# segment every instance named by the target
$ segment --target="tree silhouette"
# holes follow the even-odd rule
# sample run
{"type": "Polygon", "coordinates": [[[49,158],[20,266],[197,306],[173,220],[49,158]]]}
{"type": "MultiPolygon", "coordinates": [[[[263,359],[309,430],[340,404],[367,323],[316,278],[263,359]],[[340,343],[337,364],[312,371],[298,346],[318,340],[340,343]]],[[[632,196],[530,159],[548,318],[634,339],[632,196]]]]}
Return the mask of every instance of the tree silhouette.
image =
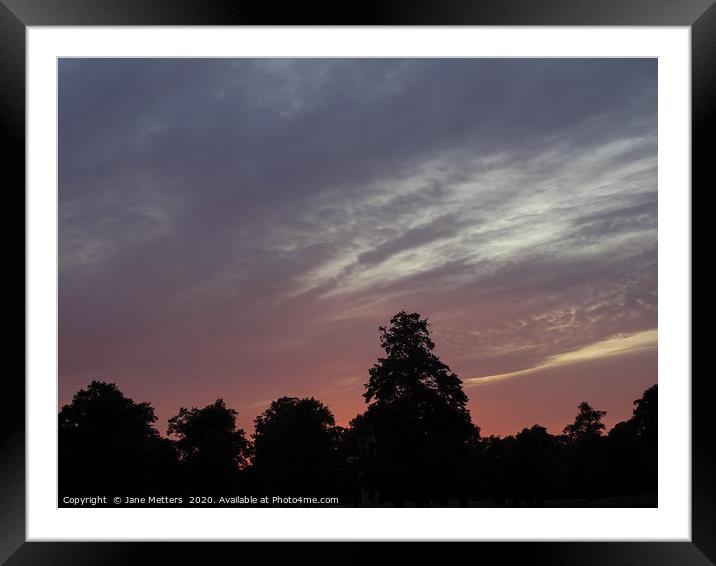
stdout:
{"type": "Polygon", "coordinates": [[[632,420],[634,429],[642,449],[643,453],[642,475],[644,490],[652,492],[656,492],[658,488],[658,388],[656,384],[646,390],[641,399],[634,401],[634,407],[632,420]]]}
{"type": "Polygon", "coordinates": [[[370,369],[363,397],[368,407],[344,429],[337,425],[329,407],[314,398],[280,397],[254,420],[253,445],[236,423],[237,413],[221,399],[203,408],[182,408],[168,422],[168,437],[162,437],[155,428],[156,416],[150,403],[138,403],[125,396],[114,384],[94,380],[59,411],[59,491],[61,496],[122,495],[214,496],[240,493],[264,495],[321,497],[341,496],[341,504],[363,506],[415,504],[466,505],[490,498],[495,505],[583,505],[598,497],[617,497],[652,504],[658,487],[658,385],[650,386],[634,404],[632,416],[605,433],[604,412],[582,401],[573,422],[564,427],[562,435],[553,435],[537,424],[511,436],[481,438],[479,428],[472,423],[461,381],[435,354],[427,319],[401,310],[386,327],[379,327],[380,343],[385,353],[370,369]]]}
{"type": "Polygon", "coordinates": [[[501,506],[505,504],[509,487],[508,485],[504,453],[506,444],[511,437],[503,438],[493,435],[480,439],[477,458],[476,471],[478,489],[477,490],[477,498],[489,497],[495,505],[501,506]]]}
{"type": "Polygon", "coordinates": [[[573,495],[586,497],[589,502],[596,496],[600,483],[599,468],[597,459],[601,450],[603,438],[602,433],[606,426],[600,420],[606,415],[606,411],[595,410],[586,402],[581,402],[578,407],[579,411],[573,423],[565,427],[563,431],[568,444],[568,452],[565,460],[564,479],[568,491],[573,495]]]}
{"type": "Polygon", "coordinates": [[[609,432],[598,463],[600,480],[600,490],[601,494],[616,495],[638,494],[644,491],[644,484],[647,479],[643,477],[643,465],[641,461],[644,456],[632,423],[627,420],[616,424],[609,432]]]}
{"type": "Polygon", "coordinates": [[[255,419],[253,468],[259,485],[265,493],[283,496],[328,495],[335,494],[337,475],[337,452],[341,429],[335,425],[335,419],[328,407],[314,398],[282,397],[272,402],[269,408],[255,419]]]}
{"type": "Polygon", "coordinates": [[[515,499],[524,499],[529,506],[542,506],[546,497],[554,492],[554,481],[555,467],[559,450],[558,442],[556,438],[548,433],[545,427],[536,425],[524,429],[515,437],[508,455],[508,465],[510,472],[511,490],[515,499]]]}
{"type": "Polygon", "coordinates": [[[656,384],[645,390],[640,399],[634,401],[634,407],[632,420],[635,432],[637,435],[646,445],[655,447],[657,442],[658,426],[658,387],[656,384]]]}
{"type": "Polygon", "coordinates": [[[397,401],[410,401],[418,405],[432,404],[438,401],[456,411],[466,415],[467,397],[462,389],[462,381],[431,351],[436,347],[430,336],[427,319],[421,319],[418,313],[408,313],[401,311],[390,319],[390,327],[379,327],[381,348],[387,353],[369,371],[369,381],[365,384],[366,390],[363,395],[368,403],[387,404],[397,401]]]}
{"type": "Polygon", "coordinates": [[[215,493],[230,486],[237,480],[239,471],[246,466],[250,447],[243,430],[236,427],[236,410],[227,407],[223,399],[219,399],[212,404],[200,409],[196,408],[188,409],[181,407],[178,414],[168,420],[168,433],[176,438],[176,445],[184,474],[186,488],[205,490],[204,493],[215,493]]]}
{"type": "Polygon", "coordinates": [[[563,431],[566,436],[575,441],[590,439],[601,436],[605,426],[600,420],[607,414],[606,411],[595,410],[586,402],[581,402],[578,407],[579,411],[573,423],[566,426],[563,431]]]}
{"type": "Polygon", "coordinates": [[[600,469],[602,477],[602,493],[622,495],[631,494],[656,493],[658,486],[657,455],[658,445],[658,390],[656,384],[645,391],[640,399],[634,401],[633,416],[627,421],[620,422],[609,432],[600,463],[600,469]]]}
{"type": "Polygon", "coordinates": [[[430,497],[445,498],[455,493],[465,481],[465,470],[470,442],[480,434],[471,421],[461,380],[433,352],[435,345],[431,339],[427,319],[422,319],[419,314],[402,311],[391,318],[389,327],[379,327],[381,346],[385,353],[370,370],[364,398],[369,405],[366,412],[352,421],[353,442],[369,447],[363,454],[364,477],[373,483],[370,488],[379,490],[399,503],[408,499],[424,501],[430,497]]]}
{"type": "Polygon", "coordinates": [[[71,403],[63,406],[59,414],[58,442],[59,446],[59,475],[60,491],[76,495],[98,492],[139,495],[149,492],[160,493],[171,489],[176,456],[170,441],[161,437],[153,425],[156,419],[153,409],[149,403],[137,403],[125,396],[114,383],[92,381],[86,389],[80,389],[74,396],[71,403]]]}

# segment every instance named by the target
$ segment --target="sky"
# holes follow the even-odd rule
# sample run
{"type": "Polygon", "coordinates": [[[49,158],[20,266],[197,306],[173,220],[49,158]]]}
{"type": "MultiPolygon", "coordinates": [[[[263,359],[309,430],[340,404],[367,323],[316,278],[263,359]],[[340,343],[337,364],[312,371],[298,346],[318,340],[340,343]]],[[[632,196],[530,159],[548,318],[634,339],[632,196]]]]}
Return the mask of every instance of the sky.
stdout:
{"type": "Polygon", "coordinates": [[[250,432],[254,418],[279,396],[313,396],[328,404],[342,426],[364,409],[363,385],[380,352],[378,328],[400,309],[429,318],[438,356],[463,380],[473,421],[485,434],[509,434],[539,423],[555,434],[572,421],[581,400],[607,412],[607,426],[630,417],[634,400],[657,380],[657,59],[59,59],[59,404],[94,379],[114,382],[133,400],[153,403],[161,433],[180,406],[203,406],[220,397],[239,412],[238,423],[250,432]]]}

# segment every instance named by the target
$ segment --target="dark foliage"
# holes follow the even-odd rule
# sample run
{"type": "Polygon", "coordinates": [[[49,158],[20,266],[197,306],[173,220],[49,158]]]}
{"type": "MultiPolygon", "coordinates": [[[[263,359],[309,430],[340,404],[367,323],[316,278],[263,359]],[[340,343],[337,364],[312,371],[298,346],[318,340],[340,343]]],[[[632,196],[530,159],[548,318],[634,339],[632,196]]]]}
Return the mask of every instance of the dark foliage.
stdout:
{"type": "Polygon", "coordinates": [[[136,403],[124,396],[114,384],[93,380],[86,389],[82,389],[75,394],[71,403],[63,407],[59,414],[58,442],[59,446],[59,481],[64,491],[79,495],[99,493],[133,494],[162,493],[173,488],[176,475],[176,455],[173,443],[166,438],[162,438],[154,427],[156,417],[150,403],[136,403]]]}
{"type": "Polygon", "coordinates": [[[479,429],[472,422],[461,380],[434,353],[428,322],[416,313],[399,312],[387,327],[379,327],[383,355],[370,370],[364,393],[367,408],[344,429],[336,425],[331,409],[314,398],[280,397],[256,418],[252,443],[236,425],[237,413],[220,399],[204,408],[181,409],[169,422],[167,439],[155,429],[156,417],[150,403],[137,403],[126,397],[114,384],[94,381],[59,412],[59,469],[60,495],[230,495],[242,491],[260,496],[326,497],[339,496],[342,505],[470,505],[482,500],[496,505],[542,506],[553,500],[589,503],[596,498],[656,494],[657,486],[658,389],[654,384],[634,404],[633,416],[607,432],[602,420],[606,413],[581,402],[573,423],[566,426],[561,435],[552,435],[537,424],[512,436],[481,438],[479,429]]]}
{"type": "Polygon", "coordinates": [[[342,429],[336,426],[333,414],[324,404],[313,398],[282,397],[272,402],[269,408],[255,419],[253,474],[261,493],[283,496],[329,496],[335,494],[338,480],[338,449],[342,429]]]}
{"type": "Polygon", "coordinates": [[[479,431],[471,421],[461,380],[432,351],[435,345],[431,339],[427,320],[416,313],[402,311],[391,319],[389,327],[380,327],[380,342],[385,354],[370,370],[364,398],[369,405],[366,411],[351,422],[350,436],[355,448],[355,457],[364,470],[364,485],[372,492],[401,503],[408,501],[425,503],[432,498],[443,500],[454,493],[455,486],[467,484],[470,445],[479,437],[479,431]]]}
{"type": "Polygon", "coordinates": [[[182,470],[182,476],[184,487],[200,494],[209,494],[225,492],[236,484],[241,470],[246,466],[249,453],[249,444],[242,429],[236,427],[236,411],[227,407],[221,398],[202,409],[193,408],[189,410],[182,407],[177,415],[169,419],[168,433],[174,437],[182,470]]]}
{"type": "Polygon", "coordinates": [[[657,430],[658,412],[657,408],[658,392],[656,384],[645,391],[641,399],[634,401],[633,416],[628,420],[616,424],[609,433],[598,462],[602,493],[623,495],[656,492],[658,485],[657,454],[657,430]]]}

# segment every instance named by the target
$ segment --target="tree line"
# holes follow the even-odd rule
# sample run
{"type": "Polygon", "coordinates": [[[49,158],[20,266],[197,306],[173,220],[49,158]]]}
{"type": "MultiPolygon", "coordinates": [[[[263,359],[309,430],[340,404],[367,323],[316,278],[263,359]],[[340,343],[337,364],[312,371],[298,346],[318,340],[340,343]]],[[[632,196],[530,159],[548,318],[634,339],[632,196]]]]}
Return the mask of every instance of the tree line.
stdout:
{"type": "Polygon", "coordinates": [[[497,505],[543,506],[547,500],[581,500],[589,502],[596,498],[657,493],[657,385],[652,386],[634,403],[633,416],[607,431],[602,419],[607,414],[582,401],[573,422],[556,436],[537,424],[508,437],[482,436],[472,421],[460,378],[435,355],[428,322],[416,313],[399,312],[379,332],[384,355],[371,367],[363,395],[367,408],[345,427],[338,426],[330,409],[316,398],[280,397],[254,419],[255,431],[250,435],[236,425],[237,412],[220,399],[202,408],[182,408],[168,421],[167,436],[161,435],[155,425],[157,418],[150,403],[130,400],[112,383],[94,380],[59,411],[59,499],[66,495],[209,496],[261,495],[287,497],[338,497],[340,505],[359,506],[398,505],[471,505],[480,500],[497,505]]]}

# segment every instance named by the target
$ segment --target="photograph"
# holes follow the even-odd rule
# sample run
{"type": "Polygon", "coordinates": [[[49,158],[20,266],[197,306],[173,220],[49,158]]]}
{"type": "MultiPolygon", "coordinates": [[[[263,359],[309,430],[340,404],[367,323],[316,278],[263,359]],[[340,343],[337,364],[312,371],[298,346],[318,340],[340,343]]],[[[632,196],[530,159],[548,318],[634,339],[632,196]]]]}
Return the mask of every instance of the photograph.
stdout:
{"type": "Polygon", "coordinates": [[[57,58],[58,507],[338,507],[605,508],[658,507],[658,61],[657,57],[163,58],[57,58]]]}
{"type": "Polygon", "coordinates": [[[444,557],[446,545],[466,543],[488,562],[609,566],[716,566],[716,457],[709,380],[693,364],[693,212],[693,197],[714,185],[712,138],[716,79],[716,0],[601,0],[593,2],[502,0],[363,3],[350,10],[328,3],[277,6],[241,0],[184,0],[180,3],[133,0],[0,0],[0,136],[3,140],[5,184],[24,218],[24,264],[8,307],[23,304],[23,370],[8,372],[0,452],[0,565],[220,564],[257,545],[277,559],[315,559],[323,544],[347,557],[398,543],[405,560],[444,557]]]}

